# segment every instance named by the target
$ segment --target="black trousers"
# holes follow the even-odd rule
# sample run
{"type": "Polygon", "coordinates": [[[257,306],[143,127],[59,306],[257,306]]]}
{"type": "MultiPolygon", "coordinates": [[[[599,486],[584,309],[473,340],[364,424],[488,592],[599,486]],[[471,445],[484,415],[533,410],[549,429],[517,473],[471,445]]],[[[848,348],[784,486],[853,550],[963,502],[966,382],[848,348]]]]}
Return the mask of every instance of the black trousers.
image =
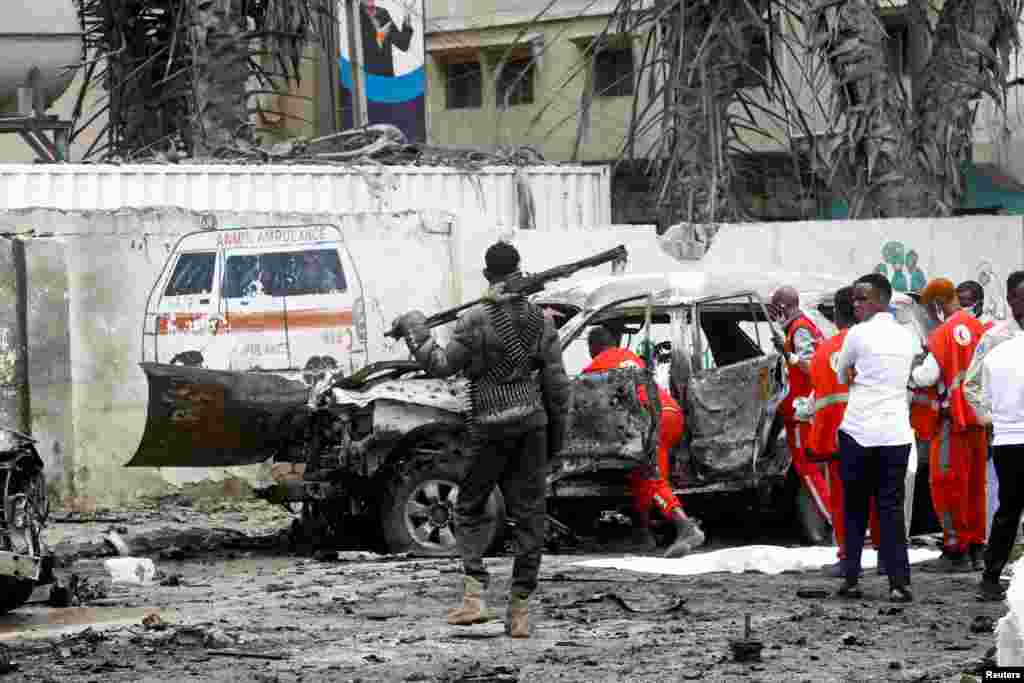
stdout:
{"type": "Polygon", "coordinates": [[[865,447],[843,431],[839,431],[840,471],[844,489],[844,514],[847,527],[845,543],[845,572],[848,579],[857,580],[861,571],[861,560],[868,518],[870,497],[875,496],[878,505],[881,548],[880,557],[886,568],[891,586],[909,585],[910,575],[904,509],[906,472],[911,448],[909,443],[901,446],[865,447]]]}
{"type": "Polygon", "coordinates": [[[459,542],[465,574],[474,577],[486,587],[490,581],[483,559],[487,543],[487,528],[492,521],[487,514],[487,502],[495,486],[499,486],[504,496],[507,520],[513,528],[517,548],[510,593],[524,597],[530,595],[537,587],[546,522],[547,429],[543,427],[500,439],[474,439],[473,462],[460,488],[456,510],[456,535],[459,542]]]}
{"type": "Polygon", "coordinates": [[[1024,488],[1021,484],[1021,478],[1024,474],[1024,445],[993,446],[993,460],[999,482],[998,497],[998,507],[993,518],[985,556],[985,567],[983,578],[988,581],[997,582],[1008,560],[1017,536],[1024,505],[1024,488]]]}

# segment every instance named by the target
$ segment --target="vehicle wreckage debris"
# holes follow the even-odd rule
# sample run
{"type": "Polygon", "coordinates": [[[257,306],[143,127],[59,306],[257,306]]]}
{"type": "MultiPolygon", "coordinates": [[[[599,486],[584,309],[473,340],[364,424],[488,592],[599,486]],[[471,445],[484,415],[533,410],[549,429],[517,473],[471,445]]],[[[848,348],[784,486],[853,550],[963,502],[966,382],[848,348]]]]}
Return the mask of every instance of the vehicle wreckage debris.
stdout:
{"type": "Polygon", "coordinates": [[[730,641],[730,648],[735,662],[754,662],[761,661],[761,652],[763,648],[763,642],[751,638],[751,616],[747,614],[744,621],[744,638],[730,641]]]}
{"type": "Polygon", "coordinates": [[[685,599],[677,599],[670,607],[645,609],[635,607],[631,605],[623,598],[615,593],[596,593],[586,598],[572,603],[567,607],[578,607],[590,604],[609,602],[632,614],[669,614],[684,609],[686,601],[685,599]]]}
{"type": "Polygon", "coordinates": [[[76,574],[71,574],[66,584],[56,579],[52,585],[49,596],[46,602],[50,607],[63,608],[80,606],[98,600],[106,598],[109,592],[108,587],[105,583],[91,581],[87,578],[80,577],[76,574]]]}
{"type": "Polygon", "coordinates": [[[6,646],[0,644],[0,676],[15,671],[18,667],[12,662],[10,651],[6,646]]]}

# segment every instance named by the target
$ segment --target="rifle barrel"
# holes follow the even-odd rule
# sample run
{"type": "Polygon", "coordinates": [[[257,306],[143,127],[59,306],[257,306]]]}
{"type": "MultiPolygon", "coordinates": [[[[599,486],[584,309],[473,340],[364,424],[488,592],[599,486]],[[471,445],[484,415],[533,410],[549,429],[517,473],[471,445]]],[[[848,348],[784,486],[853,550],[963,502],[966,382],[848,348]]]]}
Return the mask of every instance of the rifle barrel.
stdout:
{"type": "MultiPolygon", "coordinates": [[[[519,292],[530,294],[543,290],[545,284],[550,281],[568,277],[583,269],[595,267],[611,262],[619,261],[628,258],[628,252],[623,244],[593,256],[571,263],[562,265],[537,273],[525,275],[518,281],[524,285],[521,289],[516,286],[515,282],[509,283],[508,292],[513,293],[519,292]]],[[[429,316],[425,322],[428,329],[452,322],[457,319],[460,313],[482,302],[484,298],[480,298],[440,312],[429,316]]],[[[396,329],[392,329],[385,333],[386,337],[396,339],[400,337],[396,329]]]]}

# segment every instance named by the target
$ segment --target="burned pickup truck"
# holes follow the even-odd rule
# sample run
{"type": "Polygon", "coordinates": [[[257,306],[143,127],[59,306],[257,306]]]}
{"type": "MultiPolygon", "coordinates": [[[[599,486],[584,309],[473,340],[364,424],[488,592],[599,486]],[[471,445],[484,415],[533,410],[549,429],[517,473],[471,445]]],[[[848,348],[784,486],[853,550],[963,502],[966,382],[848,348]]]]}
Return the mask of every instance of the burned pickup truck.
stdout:
{"type": "MultiPolygon", "coordinates": [[[[644,411],[637,399],[637,384],[661,381],[685,409],[687,434],[671,457],[671,482],[688,503],[731,496],[749,507],[768,504],[801,521],[808,539],[819,540],[829,531],[790,472],[790,460],[775,411],[788,389],[785,369],[770,340],[780,332],[769,319],[764,302],[777,286],[795,281],[789,276],[715,270],[695,270],[661,274],[611,277],[534,296],[558,321],[566,366],[573,378],[573,400],[568,437],[548,476],[549,507],[554,518],[572,529],[629,500],[625,473],[651,458],[657,431],[658,410],[644,411]],[[623,341],[654,361],[650,371],[621,370],[597,375],[579,374],[587,362],[586,331],[599,323],[623,335],[623,341]]],[[[318,533],[340,532],[353,517],[371,518],[386,549],[430,555],[454,554],[453,505],[468,462],[464,423],[465,381],[430,379],[412,361],[386,361],[370,365],[350,375],[330,374],[313,387],[271,375],[142,363],[151,387],[146,432],[130,466],[223,466],[261,463],[270,458],[305,464],[304,479],[281,482],[267,495],[287,505],[301,501],[305,528],[318,533]]],[[[830,279],[801,277],[805,307],[812,307],[843,283],[830,279]]],[[[501,492],[496,489],[490,502],[495,539],[499,536],[504,516],[501,492]]]]}

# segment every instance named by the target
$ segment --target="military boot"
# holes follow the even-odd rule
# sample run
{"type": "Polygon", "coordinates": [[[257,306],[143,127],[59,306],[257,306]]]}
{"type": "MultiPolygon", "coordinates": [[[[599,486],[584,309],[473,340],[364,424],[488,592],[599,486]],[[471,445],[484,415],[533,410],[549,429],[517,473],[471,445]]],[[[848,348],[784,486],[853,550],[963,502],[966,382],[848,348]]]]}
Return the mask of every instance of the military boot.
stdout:
{"type": "Polygon", "coordinates": [[[674,541],[664,554],[664,558],[681,558],[703,544],[705,540],[705,535],[694,520],[686,516],[682,509],[676,508],[672,513],[672,520],[676,530],[676,536],[674,541]]]}
{"type": "Polygon", "coordinates": [[[486,608],[483,596],[484,588],[481,582],[467,575],[464,579],[464,593],[462,605],[449,611],[447,618],[449,624],[462,626],[483,623],[493,619],[493,614],[486,608]]]}
{"type": "Polygon", "coordinates": [[[528,596],[512,594],[509,600],[505,629],[506,634],[513,638],[529,638],[528,600],[528,596]]]}

